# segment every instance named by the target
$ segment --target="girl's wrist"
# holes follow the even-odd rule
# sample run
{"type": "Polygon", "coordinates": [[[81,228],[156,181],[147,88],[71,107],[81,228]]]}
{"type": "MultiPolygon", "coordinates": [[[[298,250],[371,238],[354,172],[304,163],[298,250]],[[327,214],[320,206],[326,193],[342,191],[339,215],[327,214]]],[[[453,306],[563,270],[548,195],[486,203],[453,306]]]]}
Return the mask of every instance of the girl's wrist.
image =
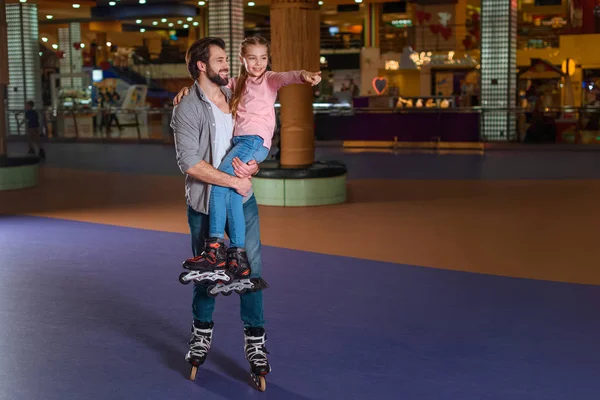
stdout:
{"type": "Polygon", "coordinates": [[[300,78],[302,82],[302,83],[306,83],[306,81],[305,76],[306,72],[305,70],[301,70],[300,73],[300,78]]]}

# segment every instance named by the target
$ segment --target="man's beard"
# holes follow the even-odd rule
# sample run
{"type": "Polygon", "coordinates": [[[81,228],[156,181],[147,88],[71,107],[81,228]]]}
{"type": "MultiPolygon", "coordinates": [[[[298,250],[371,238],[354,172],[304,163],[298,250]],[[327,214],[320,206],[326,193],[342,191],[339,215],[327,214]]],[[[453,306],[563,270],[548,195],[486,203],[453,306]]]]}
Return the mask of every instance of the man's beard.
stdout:
{"type": "MultiPolygon", "coordinates": [[[[207,66],[207,76],[209,80],[219,86],[226,86],[228,83],[228,78],[223,78],[217,73],[208,65],[207,66]]],[[[220,70],[223,71],[227,71],[228,73],[228,70],[220,70]]]]}

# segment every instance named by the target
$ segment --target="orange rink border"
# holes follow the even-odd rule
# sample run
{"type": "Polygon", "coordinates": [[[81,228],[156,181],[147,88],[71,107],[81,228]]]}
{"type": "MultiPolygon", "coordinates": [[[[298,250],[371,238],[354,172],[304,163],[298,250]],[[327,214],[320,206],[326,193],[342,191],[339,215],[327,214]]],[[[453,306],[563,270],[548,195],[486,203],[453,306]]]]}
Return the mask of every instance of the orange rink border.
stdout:
{"type": "MultiPolygon", "coordinates": [[[[600,285],[600,248],[597,243],[600,230],[600,216],[596,209],[600,199],[600,180],[537,180],[508,181],[430,180],[426,181],[380,180],[353,180],[348,183],[348,203],[334,206],[292,208],[260,206],[262,240],[265,245],[412,265],[517,277],[600,285]]],[[[40,169],[40,186],[30,189],[0,193],[0,209],[2,213],[32,215],[171,232],[188,233],[182,177],[129,174],[49,168],[40,169]]]]}

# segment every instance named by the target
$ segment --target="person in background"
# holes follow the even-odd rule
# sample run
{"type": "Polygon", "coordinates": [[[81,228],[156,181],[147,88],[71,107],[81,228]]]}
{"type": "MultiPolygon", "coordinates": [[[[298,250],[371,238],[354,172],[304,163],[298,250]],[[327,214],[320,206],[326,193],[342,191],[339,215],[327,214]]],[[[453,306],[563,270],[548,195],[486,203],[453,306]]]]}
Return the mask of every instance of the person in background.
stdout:
{"type": "Polygon", "coordinates": [[[36,104],[31,100],[26,102],[25,109],[25,118],[27,126],[27,130],[26,131],[29,150],[28,154],[37,155],[42,159],[45,159],[46,155],[44,150],[41,146],[40,134],[40,127],[39,116],[37,112],[34,108],[36,104]]]}

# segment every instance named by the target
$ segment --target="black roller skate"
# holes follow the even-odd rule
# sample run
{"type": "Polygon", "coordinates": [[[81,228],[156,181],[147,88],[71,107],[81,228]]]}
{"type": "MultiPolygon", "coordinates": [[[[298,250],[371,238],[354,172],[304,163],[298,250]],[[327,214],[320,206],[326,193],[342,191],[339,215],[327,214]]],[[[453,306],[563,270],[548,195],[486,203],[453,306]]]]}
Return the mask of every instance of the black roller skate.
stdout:
{"type": "Polygon", "coordinates": [[[187,284],[193,280],[201,284],[207,284],[217,282],[228,282],[232,279],[230,274],[227,270],[227,253],[223,239],[217,238],[208,238],[205,242],[205,246],[203,252],[198,256],[187,260],[183,263],[182,267],[191,271],[180,273],[179,279],[180,283],[187,284]]]}
{"type": "Polygon", "coordinates": [[[266,343],[266,336],[265,329],[261,327],[255,328],[247,328],[244,330],[245,336],[245,345],[244,349],[246,358],[250,364],[251,369],[250,374],[253,381],[257,389],[263,393],[266,389],[266,381],[265,376],[271,372],[271,368],[268,362],[267,356],[268,352],[265,345],[266,343]]]}
{"type": "Polygon", "coordinates": [[[236,279],[241,279],[250,277],[251,271],[250,265],[245,248],[233,247],[227,250],[227,268],[231,275],[236,279]]]}
{"type": "Polygon", "coordinates": [[[226,283],[221,282],[208,287],[207,292],[209,296],[214,297],[220,294],[227,296],[235,292],[242,295],[248,291],[256,291],[268,288],[268,286],[264,280],[260,278],[250,278],[251,271],[250,266],[245,249],[241,248],[229,248],[227,251],[227,258],[228,274],[234,279],[226,283]]]}
{"type": "Polygon", "coordinates": [[[214,324],[213,322],[208,323],[204,322],[194,321],[192,328],[192,336],[189,342],[190,348],[184,359],[192,365],[190,376],[190,380],[195,380],[198,367],[204,363],[211,346],[213,328],[214,324]]]}

